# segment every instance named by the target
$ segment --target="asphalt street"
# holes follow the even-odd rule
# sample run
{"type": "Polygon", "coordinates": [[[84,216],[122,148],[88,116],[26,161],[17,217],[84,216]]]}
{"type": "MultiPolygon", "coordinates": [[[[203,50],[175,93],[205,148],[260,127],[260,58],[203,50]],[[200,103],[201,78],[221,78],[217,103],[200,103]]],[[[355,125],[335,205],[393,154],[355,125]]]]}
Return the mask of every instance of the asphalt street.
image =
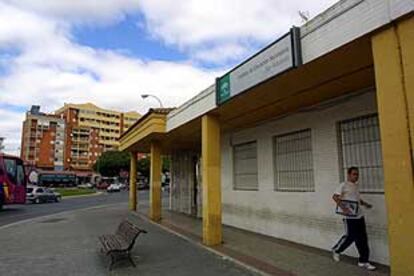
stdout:
{"type": "MultiPolygon", "coordinates": [[[[0,226],[2,226],[19,221],[52,214],[73,210],[97,206],[107,205],[119,203],[124,203],[128,202],[128,191],[122,191],[118,193],[108,193],[104,192],[99,195],[78,197],[74,198],[64,198],[58,203],[31,204],[21,205],[13,205],[5,206],[4,210],[0,211],[0,226]]],[[[138,199],[144,201],[148,201],[148,190],[143,191],[139,191],[138,199]]]]}

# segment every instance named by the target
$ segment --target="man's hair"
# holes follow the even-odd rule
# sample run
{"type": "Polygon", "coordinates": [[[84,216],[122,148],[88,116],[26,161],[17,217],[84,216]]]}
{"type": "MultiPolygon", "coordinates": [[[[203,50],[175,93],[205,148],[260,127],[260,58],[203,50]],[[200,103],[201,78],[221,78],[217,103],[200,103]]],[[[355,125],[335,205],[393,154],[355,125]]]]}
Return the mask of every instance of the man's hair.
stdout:
{"type": "Polygon", "coordinates": [[[355,166],[351,166],[353,167],[349,167],[347,170],[347,173],[349,174],[353,173],[351,172],[354,171],[359,172],[359,168],[355,166]]]}

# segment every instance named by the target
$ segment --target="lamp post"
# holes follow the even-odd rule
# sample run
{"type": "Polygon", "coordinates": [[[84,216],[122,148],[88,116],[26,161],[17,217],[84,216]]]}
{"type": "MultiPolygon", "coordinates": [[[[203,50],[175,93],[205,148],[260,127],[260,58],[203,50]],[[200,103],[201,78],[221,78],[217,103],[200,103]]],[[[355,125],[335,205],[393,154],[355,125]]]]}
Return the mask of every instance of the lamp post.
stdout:
{"type": "Polygon", "coordinates": [[[158,102],[160,106],[160,108],[163,108],[163,105],[161,101],[157,96],[150,94],[142,94],[141,97],[142,99],[146,99],[147,97],[151,97],[155,98],[158,102]]]}

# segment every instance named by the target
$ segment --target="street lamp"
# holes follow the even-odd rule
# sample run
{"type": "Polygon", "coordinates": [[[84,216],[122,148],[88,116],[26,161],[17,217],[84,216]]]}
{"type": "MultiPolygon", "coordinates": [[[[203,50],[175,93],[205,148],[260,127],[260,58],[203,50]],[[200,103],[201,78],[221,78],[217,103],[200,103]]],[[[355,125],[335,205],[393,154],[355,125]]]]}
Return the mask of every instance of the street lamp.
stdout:
{"type": "Polygon", "coordinates": [[[147,97],[151,97],[155,98],[158,102],[160,106],[160,108],[163,108],[163,105],[161,101],[157,96],[150,94],[143,94],[141,95],[142,99],[146,99],[147,97]]]}

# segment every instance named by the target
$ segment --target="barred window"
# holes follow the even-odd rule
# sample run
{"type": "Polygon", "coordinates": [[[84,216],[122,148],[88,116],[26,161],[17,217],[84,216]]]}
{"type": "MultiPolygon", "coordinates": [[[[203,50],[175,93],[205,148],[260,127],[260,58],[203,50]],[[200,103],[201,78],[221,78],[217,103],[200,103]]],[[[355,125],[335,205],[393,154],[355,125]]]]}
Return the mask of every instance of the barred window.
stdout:
{"type": "Polygon", "coordinates": [[[360,117],[340,122],[339,125],[340,160],[341,172],[341,177],[344,182],[347,175],[347,168],[354,166],[359,167],[359,188],[361,192],[369,192],[373,193],[380,192],[380,193],[384,192],[384,186],[382,160],[381,144],[378,115],[370,115],[368,116],[360,117]]]}
{"type": "Polygon", "coordinates": [[[257,142],[252,142],[236,145],[233,148],[234,172],[234,190],[258,190],[258,177],[257,154],[257,142]]]}
{"type": "Polygon", "coordinates": [[[280,191],[305,192],[313,192],[315,188],[314,181],[312,146],[311,130],[309,129],[277,136],[274,138],[275,182],[275,190],[280,191]]]}

